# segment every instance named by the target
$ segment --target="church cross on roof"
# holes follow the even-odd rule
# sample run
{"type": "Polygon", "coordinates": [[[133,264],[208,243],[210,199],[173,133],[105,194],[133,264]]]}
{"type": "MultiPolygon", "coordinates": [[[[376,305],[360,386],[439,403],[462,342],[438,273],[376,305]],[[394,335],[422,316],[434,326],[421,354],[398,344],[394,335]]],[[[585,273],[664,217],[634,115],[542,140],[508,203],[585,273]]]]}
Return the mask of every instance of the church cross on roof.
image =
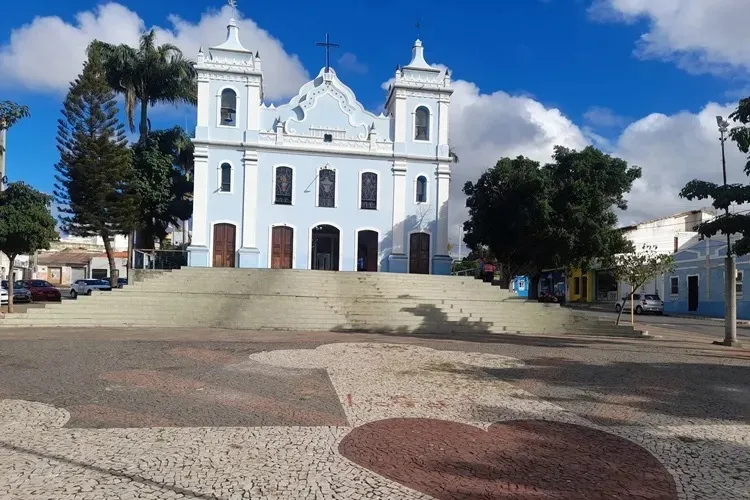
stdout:
{"type": "Polygon", "coordinates": [[[340,47],[340,44],[330,43],[330,38],[328,32],[326,35],[325,42],[317,42],[315,45],[325,47],[326,55],[326,63],[325,72],[328,73],[330,69],[330,49],[333,48],[340,47]]]}

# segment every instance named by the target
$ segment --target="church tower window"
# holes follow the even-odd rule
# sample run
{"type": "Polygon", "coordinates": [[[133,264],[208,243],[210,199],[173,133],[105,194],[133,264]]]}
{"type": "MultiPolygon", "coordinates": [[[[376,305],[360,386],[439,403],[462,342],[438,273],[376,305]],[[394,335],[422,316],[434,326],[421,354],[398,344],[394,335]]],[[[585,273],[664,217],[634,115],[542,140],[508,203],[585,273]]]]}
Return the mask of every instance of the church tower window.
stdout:
{"type": "Polygon", "coordinates": [[[220,115],[221,125],[233,127],[237,125],[237,116],[236,112],[237,104],[237,96],[234,90],[227,88],[222,91],[221,96],[221,111],[220,115]]]}
{"type": "Polygon", "coordinates": [[[425,176],[421,175],[416,179],[416,190],[415,203],[425,203],[427,200],[427,180],[425,176]]]}
{"type": "Polygon", "coordinates": [[[426,107],[422,106],[416,109],[415,116],[415,140],[429,141],[429,130],[430,112],[426,107]]]}
{"type": "Polygon", "coordinates": [[[220,192],[231,192],[231,173],[232,175],[231,166],[227,163],[223,163],[221,166],[221,177],[220,192]]]}
{"type": "Polygon", "coordinates": [[[328,207],[332,208],[335,207],[336,174],[334,170],[325,168],[319,171],[318,194],[318,207],[328,207]]]}
{"type": "Polygon", "coordinates": [[[365,172],[361,174],[361,202],[360,209],[377,210],[378,175],[373,172],[365,172]]]}
{"type": "Polygon", "coordinates": [[[292,205],[293,183],[293,172],[291,167],[276,167],[275,180],[275,204],[288,205],[292,205]]]}

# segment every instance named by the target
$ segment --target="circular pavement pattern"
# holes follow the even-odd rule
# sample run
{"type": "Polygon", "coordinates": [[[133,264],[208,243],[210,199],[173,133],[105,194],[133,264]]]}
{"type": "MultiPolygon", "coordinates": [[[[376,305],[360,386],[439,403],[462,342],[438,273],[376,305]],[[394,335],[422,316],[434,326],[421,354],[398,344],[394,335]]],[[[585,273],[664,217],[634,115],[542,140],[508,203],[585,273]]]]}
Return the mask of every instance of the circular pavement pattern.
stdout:
{"type": "Polygon", "coordinates": [[[487,431],[469,425],[441,420],[396,418],[372,422],[353,429],[341,442],[339,450],[342,455],[357,464],[401,484],[441,500],[495,499],[532,500],[544,499],[587,500],[609,499],[628,500],[674,500],[678,498],[673,478],[656,458],[635,443],[608,433],[577,425],[551,421],[531,420],[517,420],[493,424],[487,431]]]}

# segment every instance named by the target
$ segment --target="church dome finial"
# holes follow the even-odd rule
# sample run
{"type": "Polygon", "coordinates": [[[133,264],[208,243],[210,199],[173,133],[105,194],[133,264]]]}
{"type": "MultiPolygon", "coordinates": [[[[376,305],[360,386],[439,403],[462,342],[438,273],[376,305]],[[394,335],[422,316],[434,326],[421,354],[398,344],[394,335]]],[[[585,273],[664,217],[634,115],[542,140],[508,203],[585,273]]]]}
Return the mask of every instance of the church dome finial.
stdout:
{"type": "Polygon", "coordinates": [[[408,67],[413,68],[432,68],[426,61],[424,57],[424,48],[421,40],[417,39],[414,43],[412,54],[412,59],[408,66],[408,67]]]}
{"type": "Polygon", "coordinates": [[[249,52],[241,43],[239,37],[239,29],[236,20],[233,18],[231,18],[227,26],[227,37],[224,43],[214,48],[218,49],[231,50],[245,52],[249,52]]]}

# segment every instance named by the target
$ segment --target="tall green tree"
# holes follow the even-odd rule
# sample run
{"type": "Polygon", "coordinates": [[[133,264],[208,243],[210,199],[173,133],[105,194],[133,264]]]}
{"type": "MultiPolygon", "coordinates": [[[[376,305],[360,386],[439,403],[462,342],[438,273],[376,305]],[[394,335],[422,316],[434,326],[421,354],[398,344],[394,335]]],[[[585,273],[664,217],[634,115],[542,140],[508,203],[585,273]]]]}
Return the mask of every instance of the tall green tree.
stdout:
{"type": "MultiPolygon", "coordinates": [[[[151,126],[148,117],[148,107],[160,103],[175,104],[184,103],[195,104],[197,100],[196,73],[193,62],[185,58],[180,50],[172,44],[156,45],[156,31],[152,30],[142,34],[137,49],[125,44],[114,45],[95,40],[89,47],[89,52],[96,52],[103,57],[107,81],[116,92],[123,95],[125,102],[125,110],[131,132],[135,132],[135,122],[136,108],[140,105],[139,142],[146,143],[151,126]]],[[[154,244],[153,238],[162,224],[163,219],[146,219],[141,222],[142,230],[137,233],[137,245],[141,248],[153,248],[154,244]]],[[[164,196],[156,196],[160,192],[156,176],[151,188],[141,190],[155,196],[149,204],[153,208],[142,212],[146,215],[153,211],[155,206],[164,206],[164,196]]],[[[155,165],[148,167],[146,161],[138,161],[135,168],[153,169],[155,165]]],[[[171,196],[178,199],[183,193],[175,192],[171,196]]],[[[145,150],[150,146],[140,146],[145,150]]]]}
{"type": "Polygon", "coordinates": [[[480,176],[476,183],[467,182],[463,189],[467,197],[466,205],[469,210],[469,219],[464,225],[464,241],[477,259],[487,249],[501,265],[501,283],[506,284],[514,273],[531,273],[539,256],[535,255],[541,250],[540,243],[546,238],[543,229],[551,224],[548,202],[549,185],[547,177],[538,162],[520,156],[514,159],[503,158],[480,176]]]}
{"type": "MultiPolygon", "coordinates": [[[[20,120],[31,115],[27,106],[17,104],[11,101],[0,101],[0,138],[3,137],[2,131],[7,130],[20,120]]],[[[0,155],[5,154],[5,144],[0,140],[0,155]]]]}
{"type": "Polygon", "coordinates": [[[9,259],[9,313],[13,313],[13,281],[14,261],[19,255],[32,254],[39,250],[49,248],[50,242],[58,238],[55,221],[50,212],[51,197],[36,190],[22,182],[9,183],[7,190],[0,192],[0,249],[9,259]]]}
{"type": "Polygon", "coordinates": [[[192,213],[192,198],[193,184],[190,179],[193,168],[193,145],[183,128],[175,127],[171,129],[150,132],[145,141],[140,141],[133,146],[133,155],[135,172],[138,180],[136,184],[140,200],[140,209],[141,232],[145,243],[164,240],[168,233],[167,228],[191,217],[192,213]]]}
{"type": "MultiPolygon", "coordinates": [[[[706,181],[695,179],[686,184],[680,192],[680,196],[689,200],[697,200],[712,199],[712,206],[719,212],[723,213],[733,204],[742,204],[750,202],[750,185],[738,183],[724,185],[706,181]]],[[[727,215],[722,215],[701,224],[696,228],[701,237],[712,237],[718,234],[740,234],[743,236],[732,244],[732,253],[742,256],[750,253],[750,213],[731,213],[727,215]]],[[[734,120],[736,124],[729,133],[730,137],[736,144],[740,151],[746,154],[750,154],[750,96],[740,100],[737,109],[730,115],[730,119],[734,120]]],[[[744,167],[745,174],[750,176],[750,155],[744,167]]]]}
{"type": "Polygon", "coordinates": [[[605,154],[593,147],[577,151],[557,146],[551,163],[542,166],[528,158],[502,159],[475,183],[468,182],[464,187],[470,219],[465,223],[465,241],[471,249],[486,244],[502,266],[505,283],[515,274],[529,274],[532,282],[530,289],[533,295],[542,270],[557,269],[588,268],[595,262],[612,262],[615,254],[629,250],[631,245],[615,227],[617,223],[615,207],[625,210],[627,206],[624,196],[641,173],[639,167],[629,167],[625,161],[605,154]]]}
{"type": "Polygon", "coordinates": [[[79,236],[98,236],[102,238],[109,263],[112,286],[116,286],[118,275],[111,242],[116,235],[128,234],[136,228],[139,222],[139,201],[131,154],[123,124],[119,120],[115,94],[107,83],[101,58],[93,52],[84,66],[82,74],[71,84],[58,125],[57,142],[61,160],[54,166],[57,172],[54,196],[59,204],[61,226],[64,231],[79,236]]]}
{"type": "Polygon", "coordinates": [[[126,44],[114,45],[95,40],[89,47],[89,53],[96,52],[102,56],[107,80],[114,91],[123,95],[125,100],[125,110],[131,132],[135,132],[135,120],[136,106],[140,106],[139,136],[141,141],[145,140],[150,129],[148,117],[148,107],[160,103],[174,104],[185,103],[195,104],[197,100],[196,72],[194,68],[194,63],[184,57],[180,49],[171,44],[156,45],[156,32],[152,30],[141,35],[138,48],[134,48],[126,44]]]}

